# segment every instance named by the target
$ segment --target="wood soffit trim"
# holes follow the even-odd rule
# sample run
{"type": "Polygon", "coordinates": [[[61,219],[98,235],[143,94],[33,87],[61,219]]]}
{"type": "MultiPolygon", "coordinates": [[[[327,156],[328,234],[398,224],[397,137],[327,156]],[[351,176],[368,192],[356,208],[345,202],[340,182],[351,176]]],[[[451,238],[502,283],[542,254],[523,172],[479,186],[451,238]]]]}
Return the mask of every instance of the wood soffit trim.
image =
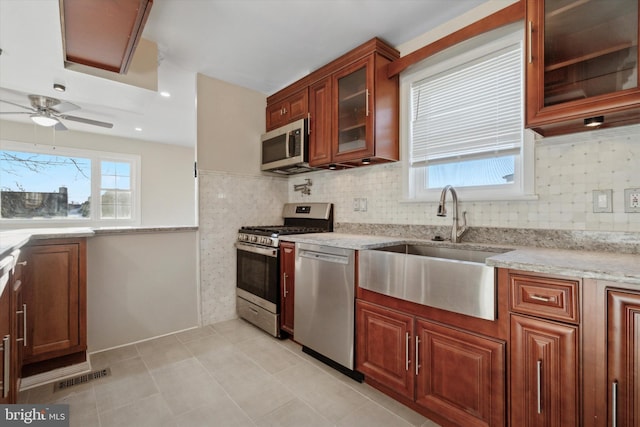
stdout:
{"type": "Polygon", "coordinates": [[[448,35],[430,44],[416,50],[394,61],[388,65],[387,74],[389,78],[394,77],[411,66],[437,53],[466,40],[489,31],[524,19],[526,2],[525,0],[519,1],[486,17],[448,35]]]}
{"type": "Polygon", "coordinates": [[[126,73],[131,62],[153,4],[153,0],[117,0],[90,2],[83,0],[59,0],[64,61],[79,64],[122,74],[126,73]]]}

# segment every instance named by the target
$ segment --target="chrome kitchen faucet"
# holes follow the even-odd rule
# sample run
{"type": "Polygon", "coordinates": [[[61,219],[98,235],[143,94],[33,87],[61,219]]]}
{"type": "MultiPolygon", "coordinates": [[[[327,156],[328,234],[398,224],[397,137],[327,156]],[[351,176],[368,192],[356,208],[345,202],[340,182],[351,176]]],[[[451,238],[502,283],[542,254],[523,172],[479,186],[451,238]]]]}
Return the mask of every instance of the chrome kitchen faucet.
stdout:
{"type": "Polygon", "coordinates": [[[463,222],[462,226],[459,226],[458,221],[458,205],[457,194],[453,186],[447,184],[442,191],[438,208],[437,216],[446,217],[446,209],[445,204],[447,191],[451,192],[452,197],[454,214],[453,215],[453,223],[451,233],[451,243],[458,243],[463,235],[467,231],[466,216],[466,211],[463,212],[463,222]]]}

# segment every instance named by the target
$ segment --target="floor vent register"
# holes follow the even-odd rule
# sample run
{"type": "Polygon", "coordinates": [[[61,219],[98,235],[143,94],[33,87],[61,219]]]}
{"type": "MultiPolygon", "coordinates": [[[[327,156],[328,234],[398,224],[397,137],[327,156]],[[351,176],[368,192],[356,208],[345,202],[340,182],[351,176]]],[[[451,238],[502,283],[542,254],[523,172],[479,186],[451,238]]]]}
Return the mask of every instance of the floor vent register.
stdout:
{"type": "Polygon", "coordinates": [[[91,381],[105,377],[111,374],[110,368],[106,368],[99,370],[93,371],[76,377],[70,378],[54,383],[54,392],[66,389],[73,386],[87,383],[91,381]]]}

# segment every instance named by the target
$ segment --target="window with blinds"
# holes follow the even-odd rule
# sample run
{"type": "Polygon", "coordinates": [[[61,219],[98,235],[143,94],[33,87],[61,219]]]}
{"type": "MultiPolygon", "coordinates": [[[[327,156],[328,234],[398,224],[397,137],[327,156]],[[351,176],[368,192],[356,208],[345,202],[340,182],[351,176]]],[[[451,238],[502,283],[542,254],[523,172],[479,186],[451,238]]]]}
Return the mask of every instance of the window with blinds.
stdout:
{"type": "Polygon", "coordinates": [[[522,143],[523,124],[522,101],[522,47],[518,44],[487,55],[470,62],[414,83],[411,88],[412,108],[411,138],[412,142],[411,162],[413,166],[445,161],[456,161],[464,158],[518,153],[522,143]]]}
{"type": "MultiPolygon", "coordinates": [[[[456,48],[443,59],[426,60],[421,67],[402,79],[402,101],[405,106],[403,120],[406,159],[405,163],[409,178],[409,198],[422,198],[433,190],[440,190],[446,185],[482,192],[489,198],[494,198],[499,193],[523,194],[525,187],[523,182],[525,134],[523,120],[523,58],[522,43],[523,33],[521,25],[487,34],[456,48]]],[[[473,199],[484,199],[480,196],[473,199]]]]}

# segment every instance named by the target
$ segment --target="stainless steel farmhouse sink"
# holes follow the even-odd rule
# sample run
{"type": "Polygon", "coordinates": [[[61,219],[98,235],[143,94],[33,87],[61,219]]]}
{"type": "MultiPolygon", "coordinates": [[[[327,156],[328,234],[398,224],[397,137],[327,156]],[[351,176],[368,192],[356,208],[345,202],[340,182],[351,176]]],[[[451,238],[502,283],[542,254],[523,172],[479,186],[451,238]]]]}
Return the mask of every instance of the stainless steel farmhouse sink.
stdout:
{"type": "Polygon", "coordinates": [[[498,253],[481,250],[450,248],[416,244],[414,245],[396,245],[367,250],[361,250],[359,254],[359,287],[386,295],[413,302],[458,313],[489,320],[496,320],[496,290],[494,268],[485,264],[485,259],[498,253]]]}

